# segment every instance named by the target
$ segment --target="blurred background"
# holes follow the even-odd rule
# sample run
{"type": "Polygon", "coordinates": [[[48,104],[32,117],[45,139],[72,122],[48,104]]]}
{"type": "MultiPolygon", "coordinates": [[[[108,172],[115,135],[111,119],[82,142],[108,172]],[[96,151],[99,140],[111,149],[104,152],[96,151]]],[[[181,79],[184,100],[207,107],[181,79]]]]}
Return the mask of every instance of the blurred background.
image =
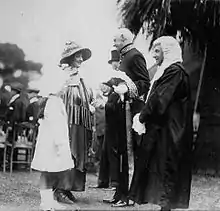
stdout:
{"type": "MultiPolygon", "coordinates": [[[[15,80],[21,82],[25,85],[30,81],[36,81],[36,84],[43,90],[47,83],[51,83],[51,78],[59,77],[57,74],[57,67],[64,44],[68,40],[74,40],[84,46],[89,47],[92,51],[92,55],[91,59],[84,63],[81,73],[89,85],[94,89],[98,86],[99,82],[107,79],[112,74],[111,69],[107,62],[109,57],[109,51],[113,43],[112,39],[115,31],[119,25],[116,4],[116,0],[30,0],[21,0],[17,1],[11,0],[0,0],[0,10],[1,16],[0,23],[1,27],[0,44],[0,73],[3,78],[5,83],[10,83],[15,80]]],[[[137,46],[144,54],[148,62],[148,66],[152,64],[152,60],[148,53],[148,41],[145,40],[143,35],[139,35],[136,41],[137,46]]]]}

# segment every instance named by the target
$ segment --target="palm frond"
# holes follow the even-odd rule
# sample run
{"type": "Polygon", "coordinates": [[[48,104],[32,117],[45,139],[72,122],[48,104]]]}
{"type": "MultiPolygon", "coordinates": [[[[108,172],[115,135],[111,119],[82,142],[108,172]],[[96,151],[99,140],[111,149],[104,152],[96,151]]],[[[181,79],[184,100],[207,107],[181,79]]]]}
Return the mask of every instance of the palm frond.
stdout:
{"type": "Polygon", "coordinates": [[[154,18],[157,12],[160,8],[160,0],[119,0],[118,1],[121,5],[120,9],[122,18],[125,26],[129,28],[134,34],[138,34],[143,25],[146,20],[150,23],[154,21],[154,18]]]}
{"type": "Polygon", "coordinates": [[[117,0],[122,21],[123,21],[124,26],[129,28],[134,34],[138,34],[141,29],[149,35],[153,34],[153,40],[162,35],[165,34],[175,33],[178,29],[181,31],[185,39],[191,40],[193,44],[199,43],[200,48],[202,49],[205,43],[214,42],[219,41],[220,29],[220,0],[117,0]],[[143,27],[147,24],[147,27],[143,27]]]}

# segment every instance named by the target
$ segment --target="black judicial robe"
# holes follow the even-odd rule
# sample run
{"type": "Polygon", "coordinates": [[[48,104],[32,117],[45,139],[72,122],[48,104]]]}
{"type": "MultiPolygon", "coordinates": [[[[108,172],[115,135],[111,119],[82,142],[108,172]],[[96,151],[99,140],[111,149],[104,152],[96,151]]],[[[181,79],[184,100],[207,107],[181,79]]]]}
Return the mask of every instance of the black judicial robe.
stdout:
{"type": "Polygon", "coordinates": [[[144,203],[153,203],[164,207],[168,207],[172,209],[179,208],[188,208],[189,204],[191,185],[192,150],[193,134],[192,119],[192,108],[190,88],[189,78],[181,63],[174,63],[165,70],[163,75],[154,83],[147,102],[142,110],[139,118],[140,122],[146,124],[146,133],[142,135],[142,139],[141,146],[138,150],[137,155],[137,164],[132,180],[129,197],[141,204],[144,203]]]}

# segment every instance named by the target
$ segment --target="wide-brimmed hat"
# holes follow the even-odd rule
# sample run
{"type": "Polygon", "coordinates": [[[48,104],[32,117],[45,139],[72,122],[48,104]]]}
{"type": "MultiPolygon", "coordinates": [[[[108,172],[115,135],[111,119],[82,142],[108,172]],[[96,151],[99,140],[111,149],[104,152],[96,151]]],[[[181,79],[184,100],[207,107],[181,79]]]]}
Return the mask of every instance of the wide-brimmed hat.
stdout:
{"type": "Polygon", "coordinates": [[[120,60],[120,55],[117,49],[115,48],[111,50],[110,54],[110,58],[108,62],[110,64],[114,61],[119,62],[120,60]]]}
{"type": "Polygon", "coordinates": [[[78,52],[81,52],[82,53],[82,57],[84,61],[90,58],[91,56],[91,50],[88,48],[84,48],[73,41],[68,41],[70,42],[66,42],[64,50],[61,56],[62,57],[60,61],[60,64],[67,63],[68,56],[69,57],[73,55],[78,52]]]}

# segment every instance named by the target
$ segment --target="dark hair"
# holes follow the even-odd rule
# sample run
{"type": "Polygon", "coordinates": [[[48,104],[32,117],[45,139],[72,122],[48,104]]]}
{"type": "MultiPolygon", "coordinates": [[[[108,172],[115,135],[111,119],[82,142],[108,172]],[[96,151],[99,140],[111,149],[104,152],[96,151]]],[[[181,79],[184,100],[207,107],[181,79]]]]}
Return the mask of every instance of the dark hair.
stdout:
{"type": "Polygon", "coordinates": [[[76,55],[81,53],[81,51],[78,51],[69,56],[65,58],[64,58],[62,63],[65,64],[66,64],[70,65],[72,60],[74,60],[76,55]]]}
{"type": "Polygon", "coordinates": [[[63,62],[61,63],[70,65],[72,60],[75,58],[76,53],[75,53],[71,55],[70,56],[65,58],[64,60],[63,58],[63,62]]]}

